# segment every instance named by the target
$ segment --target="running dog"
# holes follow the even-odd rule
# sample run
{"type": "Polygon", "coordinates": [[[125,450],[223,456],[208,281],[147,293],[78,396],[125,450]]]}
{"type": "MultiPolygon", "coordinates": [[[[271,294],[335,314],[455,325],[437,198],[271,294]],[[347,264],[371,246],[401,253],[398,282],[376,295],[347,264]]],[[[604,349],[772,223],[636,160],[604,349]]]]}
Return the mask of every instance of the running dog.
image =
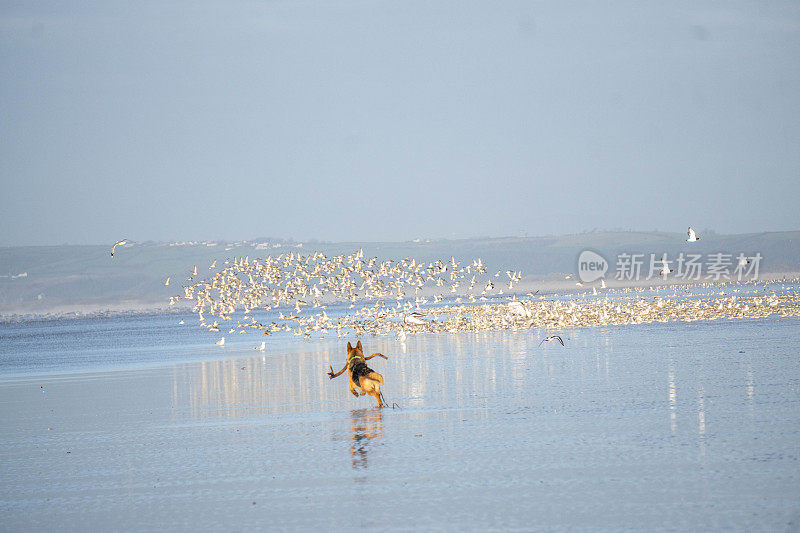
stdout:
{"type": "Polygon", "coordinates": [[[342,374],[345,370],[349,370],[349,384],[350,392],[356,397],[368,394],[376,398],[379,402],[378,407],[383,407],[385,404],[381,390],[381,386],[383,383],[383,377],[378,373],[368,367],[366,361],[377,356],[388,360],[388,357],[380,353],[375,353],[366,357],[364,355],[360,339],[354,348],[348,341],[347,350],[347,361],[344,367],[338,372],[334,373],[332,366],[330,365],[330,371],[326,374],[332,379],[342,374]],[[357,388],[361,389],[359,393],[357,388]]]}

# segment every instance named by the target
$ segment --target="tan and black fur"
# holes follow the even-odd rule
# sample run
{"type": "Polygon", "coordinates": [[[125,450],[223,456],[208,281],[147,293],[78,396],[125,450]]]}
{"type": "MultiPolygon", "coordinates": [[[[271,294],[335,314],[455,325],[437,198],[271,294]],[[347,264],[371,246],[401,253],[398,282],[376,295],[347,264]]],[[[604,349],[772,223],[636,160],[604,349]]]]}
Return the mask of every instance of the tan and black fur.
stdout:
{"type": "Polygon", "coordinates": [[[383,377],[378,373],[367,366],[366,361],[376,356],[388,359],[385,355],[378,353],[365,357],[363,353],[362,343],[360,340],[354,348],[348,341],[347,350],[347,361],[344,367],[338,372],[334,373],[332,366],[330,367],[329,378],[332,379],[340,375],[346,370],[348,370],[349,378],[349,386],[351,393],[355,396],[362,396],[366,394],[375,397],[378,401],[378,407],[383,407],[384,403],[382,399],[381,386],[383,383],[383,377]]]}

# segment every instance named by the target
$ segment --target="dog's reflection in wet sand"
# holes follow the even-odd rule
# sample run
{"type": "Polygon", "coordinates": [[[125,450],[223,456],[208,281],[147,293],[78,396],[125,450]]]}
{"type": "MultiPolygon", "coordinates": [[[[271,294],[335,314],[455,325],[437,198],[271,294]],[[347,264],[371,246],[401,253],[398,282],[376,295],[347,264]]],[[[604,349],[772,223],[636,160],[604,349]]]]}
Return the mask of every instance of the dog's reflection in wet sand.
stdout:
{"type": "Polygon", "coordinates": [[[370,408],[366,409],[359,409],[351,411],[351,447],[352,467],[355,469],[366,469],[368,465],[368,453],[370,445],[378,441],[383,437],[384,429],[382,417],[382,410],[379,408],[370,408]]]}

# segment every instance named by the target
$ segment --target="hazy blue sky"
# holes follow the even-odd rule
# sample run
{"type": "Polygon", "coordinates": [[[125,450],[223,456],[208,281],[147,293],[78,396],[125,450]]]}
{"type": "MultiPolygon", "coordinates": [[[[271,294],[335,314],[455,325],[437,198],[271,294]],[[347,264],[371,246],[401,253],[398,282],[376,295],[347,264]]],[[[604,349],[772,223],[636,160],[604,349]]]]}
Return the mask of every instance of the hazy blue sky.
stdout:
{"type": "Polygon", "coordinates": [[[317,2],[0,2],[0,244],[108,243],[122,237],[140,240],[243,238],[267,235],[300,239],[371,240],[563,233],[614,227],[684,231],[687,225],[726,233],[800,228],[800,2],[559,2],[458,2],[321,1],[317,2]]]}

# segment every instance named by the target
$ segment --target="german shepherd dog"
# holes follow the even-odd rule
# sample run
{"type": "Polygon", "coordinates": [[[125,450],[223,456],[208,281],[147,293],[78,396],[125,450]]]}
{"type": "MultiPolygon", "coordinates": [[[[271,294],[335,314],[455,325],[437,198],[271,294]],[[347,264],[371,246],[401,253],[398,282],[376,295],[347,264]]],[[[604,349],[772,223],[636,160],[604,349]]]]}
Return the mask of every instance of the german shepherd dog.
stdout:
{"type": "Polygon", "coordinates": [[[383,377],[378,373],[368,367],[366,361],[377,356],[388,360],[388,357],[380,353],[375,353],[366,357],[364,355],[360,339],[354,348],[348,341],[347,350],[347,361],[344,367],[338,372],[334,373],[332,366],[327,374],[332,379],[342,374],[345,370],[349,370],[349,384],[350,392],[356,397],[368,394],[376,398],[379,402],[378,407],[383,407],[385,404],[381,390],[381,386],[383,383],[383,377]],[[357,388],[361,389],[359,393],[357,388]]]}

